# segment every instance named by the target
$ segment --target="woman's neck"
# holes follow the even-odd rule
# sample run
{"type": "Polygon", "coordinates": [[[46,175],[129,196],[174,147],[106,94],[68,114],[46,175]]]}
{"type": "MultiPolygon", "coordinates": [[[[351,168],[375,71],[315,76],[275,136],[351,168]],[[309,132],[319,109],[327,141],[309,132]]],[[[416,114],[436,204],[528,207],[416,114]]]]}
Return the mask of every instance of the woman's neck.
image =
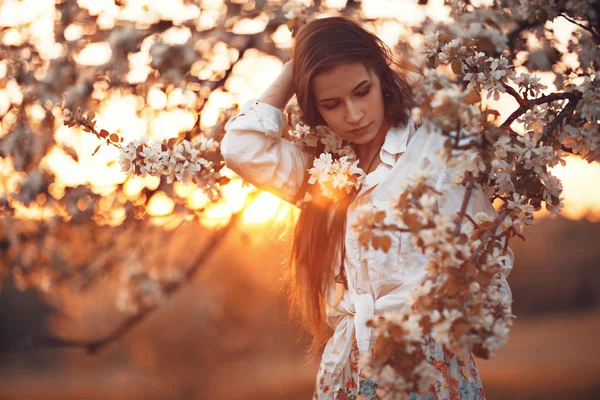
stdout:
{"type": "Polygon", "coordinates": [[[385,140],[388,131],[391,125],[385,120],[374,139],[370,142],[360,145],[356,145],[355,148],[356,155],[359,160],[359,166],[367,173],[371,172],[366,170],[368,168],[371,169],[379,163],[374,159],[378,157],[378,154],[385,140]]]}

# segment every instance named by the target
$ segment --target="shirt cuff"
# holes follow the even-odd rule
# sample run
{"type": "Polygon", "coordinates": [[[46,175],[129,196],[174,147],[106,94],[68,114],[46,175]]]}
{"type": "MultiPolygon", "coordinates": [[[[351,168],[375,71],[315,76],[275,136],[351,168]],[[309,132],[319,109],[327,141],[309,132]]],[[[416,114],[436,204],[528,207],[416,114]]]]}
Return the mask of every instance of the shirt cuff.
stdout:
{"type": "Polygon", "coordinates": [[[231,118],[225,125],[225,130],[238,129],[258,131],[262,132],[267,136],[275,138],[281,138],[283,130],[286,124],[286,120],[282,110],[267,103],[261,102],[256,99],[251,99],[242,106],[239,113],[231,118]]]}

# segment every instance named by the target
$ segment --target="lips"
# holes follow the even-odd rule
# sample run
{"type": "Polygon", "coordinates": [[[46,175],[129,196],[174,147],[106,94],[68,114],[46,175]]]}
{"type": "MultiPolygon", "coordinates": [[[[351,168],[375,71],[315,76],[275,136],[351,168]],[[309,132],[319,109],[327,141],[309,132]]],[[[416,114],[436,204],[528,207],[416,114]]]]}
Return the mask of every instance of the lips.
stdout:
{"type": "Polygon", "coordinates": [[[369,124],[361,128],[353,130],[350,130],[349,133],[354,134],[360,133],[364,132],[367,128],[371,126],[371,123],[369,123],[369,124]]]}

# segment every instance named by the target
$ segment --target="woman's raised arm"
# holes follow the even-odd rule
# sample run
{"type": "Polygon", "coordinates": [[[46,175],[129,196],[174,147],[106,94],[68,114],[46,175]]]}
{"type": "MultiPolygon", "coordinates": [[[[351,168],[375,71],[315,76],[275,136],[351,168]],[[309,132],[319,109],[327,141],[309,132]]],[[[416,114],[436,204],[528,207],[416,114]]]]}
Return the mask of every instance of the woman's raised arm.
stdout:
{"type": "Polygon", "coordinates": [[[258,188],[270,192],[288,202],[295,203],[298,192],[305,178],[306,172],[314,156],[310,151],[281,137],[286,123],[282,108],[286,105],[293,94],[292,72],[293,66],[289,61],[284,67],[281,73],[259,99],[250,100],[243,105],[239,113],[231,118],[225,125],[226,133],[221,144],[221,151],[226,163],[227,167],[258,188]]]}

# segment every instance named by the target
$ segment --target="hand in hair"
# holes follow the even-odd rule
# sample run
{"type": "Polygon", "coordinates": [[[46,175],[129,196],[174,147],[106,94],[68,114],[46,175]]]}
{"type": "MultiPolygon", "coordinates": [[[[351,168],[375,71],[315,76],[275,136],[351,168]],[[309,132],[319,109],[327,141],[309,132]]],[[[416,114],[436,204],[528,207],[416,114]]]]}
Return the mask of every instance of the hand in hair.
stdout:
{"type": "Polygon", "coordinates": [[[281,109],[285,107],[294,93],[293,80],[293,61],[291,60],[284,64],[284,66],[280,74],[258,99],[261,102],[266,103],[281,109]]]}

